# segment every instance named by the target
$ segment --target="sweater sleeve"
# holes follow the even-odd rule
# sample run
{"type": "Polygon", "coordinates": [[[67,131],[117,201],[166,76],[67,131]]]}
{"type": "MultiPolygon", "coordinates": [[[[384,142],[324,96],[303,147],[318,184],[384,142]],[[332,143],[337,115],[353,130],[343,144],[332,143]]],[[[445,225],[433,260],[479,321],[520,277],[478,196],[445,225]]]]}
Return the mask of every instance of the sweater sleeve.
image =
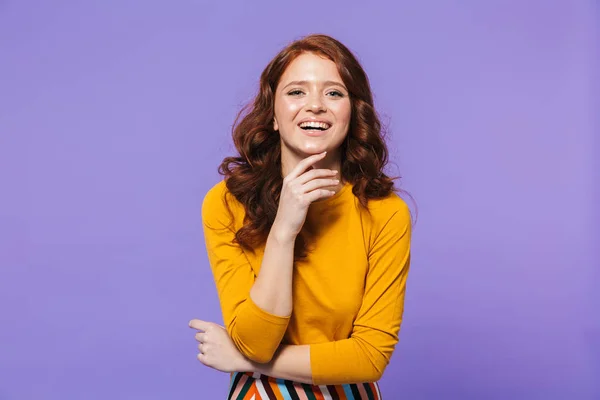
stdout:
{"type": "Polygon", "coordinates": [[[379,381],[389,362],[396,344],[403,314],[405,289],[410,262],[410,243],[411,231],[410,212],[404,202],[402,209],[394,213],[380,230],[371,247],[368,258],[369,264],[362,304],[355,320],[350,338],[336,341],[310,345],[310,354],[313,383],[318,385],[327,384],[343,384],[379,381]]]}
{"type": "Polygon", "coordinates": [[[252,268],[241,246],[233,242],[235,234],[229,213],[224,203],[223,190],[218,190],[218,186],[209,191],[205,197],[202,207],[202,214],[204,234],[208,258],[216,285],[226,329],[239,351],[250,360],[260,363],[266,363],[270,361],[279,345],[287,328],[290,318],[270,314],[256,305],[252,300],[249,294],[256,277],[252,268]]]}

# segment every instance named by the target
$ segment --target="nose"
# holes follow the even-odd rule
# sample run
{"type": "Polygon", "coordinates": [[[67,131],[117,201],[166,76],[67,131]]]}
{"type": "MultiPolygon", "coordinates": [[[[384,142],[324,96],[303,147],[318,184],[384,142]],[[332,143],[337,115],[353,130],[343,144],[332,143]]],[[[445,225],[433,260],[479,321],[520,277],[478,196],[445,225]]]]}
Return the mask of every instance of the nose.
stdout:
{"type": "Polygon", "coordinates": [[[326,111],[326,108],[322,99],[320,95],[316,94],[309,99],[308,106],[309,110],[313,111],[314,112],[326,111]]]}

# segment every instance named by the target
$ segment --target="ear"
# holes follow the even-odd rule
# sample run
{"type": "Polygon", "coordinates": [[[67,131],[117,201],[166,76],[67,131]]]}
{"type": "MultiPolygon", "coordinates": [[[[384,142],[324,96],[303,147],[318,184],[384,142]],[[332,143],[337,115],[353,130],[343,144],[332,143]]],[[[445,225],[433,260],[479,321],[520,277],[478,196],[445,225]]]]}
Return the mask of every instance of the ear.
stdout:
{"type": "Polygon", "coordinates": [[[273,119],[273,127],[274,131],[278,131],[279,130],[277,121],[275,117],[273,119]]]}

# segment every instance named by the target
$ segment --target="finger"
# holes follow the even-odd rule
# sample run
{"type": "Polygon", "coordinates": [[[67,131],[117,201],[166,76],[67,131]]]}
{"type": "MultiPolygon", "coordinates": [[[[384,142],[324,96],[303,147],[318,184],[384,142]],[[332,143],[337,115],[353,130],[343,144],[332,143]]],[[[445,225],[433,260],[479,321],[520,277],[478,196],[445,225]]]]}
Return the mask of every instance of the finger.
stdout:
{"type": "Polygon", "coordinates": [[[328,198],[334,195],[335,195],[336,192],[325,189],[317,189],[310,192],[305,195],[308,202],[311,203],[318,200],[328,198]]]}
{"type": "Polygon", "coordinates": [[[203,354],[205,353],[205,347],[203,343],[201,343],[197,346],[200,353],[203,354]]]}
{"type": "Polygon", "coordinates": [[[338,171],[334,170],[326,169],[313,169],[300,175],[295,181],[301,184],[304,184],[314,179],[321,178],[332,178],[337,175],[338,171]]]}
{"type": "Polygon", "coordinates": [[[207,358],[204,354],[200,353],[198,354],[197,355],[197,359],[203,364],[209,367],[207,358]]]}
{"type": "Polygon", "coordinates": [[[319,154],[313,155],[306,158],[299,162],[296,166],[285,178],[291,179],[295,179],[307,169],[311,166],[325,157],[326,152],[324,152],[319,154]]]}
{"type": "Polygon", "coordinates": [[[330,187],[335,187],[339,182],[339,180],[335,179],[315,179],[308,182],[302,186],[303,191],[306,193],[319,189],[330,187]]]}
{"type": "Polygon", "coordinates": [[[189,322],[189,327],[199,330],[204,331],[209,327],[210,323],[202,320],[196,319],[194,319],[189,322]]]}
{"type": "Polygon", "coordinates": [[[206,333],[200,332],[199,332],[195,334],[195,339],[200,342],[202,343],[206,342],[207,336],[206,338],[206,333]]]}

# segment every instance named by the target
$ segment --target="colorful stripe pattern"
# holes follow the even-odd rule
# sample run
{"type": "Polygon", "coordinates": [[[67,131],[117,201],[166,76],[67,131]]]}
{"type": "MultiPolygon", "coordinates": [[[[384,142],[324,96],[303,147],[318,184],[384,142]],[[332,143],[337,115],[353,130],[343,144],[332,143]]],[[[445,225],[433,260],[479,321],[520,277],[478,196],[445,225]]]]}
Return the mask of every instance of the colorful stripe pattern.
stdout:
{"type": "Polygon", "coordinates": [[[300,383],[292,381],[274,378],[256,373],[248,373],[234,372],[231,377],[228,400],[381,400],[381,394],[377,383],[364,383],[340,385],[323,385],[319,386],[300,383]]]}

